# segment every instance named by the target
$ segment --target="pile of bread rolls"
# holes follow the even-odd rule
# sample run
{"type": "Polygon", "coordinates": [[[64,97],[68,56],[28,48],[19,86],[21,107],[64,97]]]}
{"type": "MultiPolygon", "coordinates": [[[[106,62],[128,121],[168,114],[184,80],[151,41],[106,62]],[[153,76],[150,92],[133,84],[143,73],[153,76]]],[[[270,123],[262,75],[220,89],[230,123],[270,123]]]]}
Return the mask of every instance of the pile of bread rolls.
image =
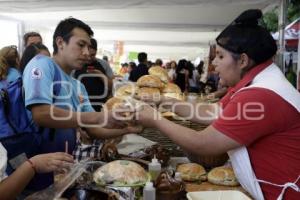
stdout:
{"type": "Polygon", "coordinates": [[[138,85],[137,94],[137,98],[142,99],[140,100],[146,101],[150,99],[155,101],[159,101],[161,96],[161,95],[175,98],[180,99],[182,99],[182,96],[180,88],[175,84],[169,82],[167,71],[161,67],[157,66],[156,66],[149,68],[149,75],[147,75],[140,77],[137,81],[137,87],[138,85]]]}

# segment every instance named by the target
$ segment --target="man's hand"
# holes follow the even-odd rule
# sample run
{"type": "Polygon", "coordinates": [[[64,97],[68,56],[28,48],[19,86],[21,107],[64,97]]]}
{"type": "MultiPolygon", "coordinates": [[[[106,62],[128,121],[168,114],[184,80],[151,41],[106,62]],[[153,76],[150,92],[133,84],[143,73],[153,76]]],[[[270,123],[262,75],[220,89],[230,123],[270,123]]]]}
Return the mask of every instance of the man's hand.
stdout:
{"type": "Polygon", "coordinates": [[[143,126],[139,125],[134,126],[130,125],[125,128],[128,133],[134,133],[138,134],[142,132],[143,130],[143,126]]]}

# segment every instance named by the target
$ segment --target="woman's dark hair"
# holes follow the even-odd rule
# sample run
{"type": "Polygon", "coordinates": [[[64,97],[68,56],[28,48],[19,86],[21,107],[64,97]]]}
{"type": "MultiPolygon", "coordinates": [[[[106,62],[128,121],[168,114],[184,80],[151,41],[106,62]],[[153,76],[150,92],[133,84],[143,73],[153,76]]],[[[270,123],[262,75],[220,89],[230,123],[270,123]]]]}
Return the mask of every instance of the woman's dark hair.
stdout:
{"type": "Polygon", "coordinates": [[[134,62],[129,62],[129,66],[130,66],[132,70],[136,68],[136,63],[134,62]]]}
{"type": "Polygon", "coordinates": [[[201,60],[197,67],[197,70],[199,74],[200,76],[204,71],[203,66],[204,68],[204,61],[201,60]]]}
{"type": "Polygon", "coordinates": [[[91,38],[90,43],[91,41],[91,46],[90,47],[95,50],[97,51],[97,40],[93,38],[91,38]]]}
{"type": "Polygon", "coordinates": [[[192,78],[193,76],[194,66],[192,62],[190,61],[188,61],[187,64],[187,69],[189,72],[189,78],[192,78]]]}
{"type": "Polygon", "coordinates": [[[159,66],[162,66],[163,65],[163,61],[162,60],[158,58],[157,60],[156,58],[155,64],[159,66]]]}
{"type": "Polygon", "coordinates": [[[32,44],[27,47],[23,53],[20,63],[20,71],[23,72],[26,66],[30,60],[38,54],[39,54],[41,50],[45,50],[49,52],[50,55],[50,53],[47,47],[44,45],[40,43],[38,44],[32,44]]]}
{"type": "Polygon", "coordinates": [[[9,68],[12,67],[18,68],[17,63],[18,65],[17,60],[19,57],[18,50],[17,52],[17,47],[14,45],[10,46],[7,46],[0,49],[0,80],[6,79],[8,72],[9,68]]]}
{"type": "Polygon", "coordinates": [[[55,54],[58,52],[58,48],[56,42],[56,38],[58,37],[62,37],[65,42],[68,43],[70,38],[72,37],[72,33],[73,29],[78,28],[83,29],[89,36],[93,36],[94,33],[93,32],[89,25],[86,24],[80,20],[73,18],[67,18],[67,19],[60,21],[60,22],[57,26],[54,32],[53,39],[53,47],[54,51],[53,54],[55,54]]]}
{"type": "Polygon", "coordinates": [[[178,64],[176,68],[176,73],[179,74],[182,69],[187,69],[187,60],[183,59],[182,59],[178,61],[178,64]]]}
{"type": "Polygon", "coordinates": [[[257,9],[251,9],[244,12],[238,17],[227,27],[222,31],[216,39],[218,45],[227,50],[235,54],[240,54],[244,53],[251,59],[255,62],[254,65],[256,65],[266,61],[270,59],[275,55],[277,50],[277,46],[275,41],[269,32],[263,27],[259,25],[259,20],[262,16],[262,12],[257,9]]]}

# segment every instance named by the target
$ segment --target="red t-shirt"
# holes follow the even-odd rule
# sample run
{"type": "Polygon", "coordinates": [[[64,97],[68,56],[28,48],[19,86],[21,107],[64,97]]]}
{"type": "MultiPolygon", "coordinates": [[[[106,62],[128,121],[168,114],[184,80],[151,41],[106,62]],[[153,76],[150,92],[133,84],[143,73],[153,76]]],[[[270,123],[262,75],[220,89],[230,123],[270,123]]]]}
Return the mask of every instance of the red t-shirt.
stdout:
{"type": "MultiPolygon", "coordinates": [[[[224,109],[221,117],[212,124],[219,131],[228,136],[247,148],[252,166],[257,178],[263,180],[278,184],[283,184],[287,182],[294,182],[300,174],[300,115],[297,110],[276,94],[270,90],[253,88],[239,92],[234,96],[224,109]],[[255,109],[261,111],[253,112],[246,112],[246,109],[255,109]],[[250,105],[254,102],[258,102],[262,105],[250,105]],[[262,107],[264,110],[262,113],[262,107]],[[231,119],[225,119],[229,117],[231,119]]],[[[280,193],[281,188],[260,183],[265,199],[276,199],[280,193]]],[[[284,195],[285,199],[300,199],[300,194],[289,188],[284,195]]],[[[298,181],[298,187],[300,182],[298,181]]]]}
{"type": "MultiPolygon", "coordinates": [[[[250,71],[235,87],[230,89],[228,93],[220,102],[223,109],[222,115],[212,124],[214,128],[241,144],[247,147],[252,167],[257,178],[266,181],[277,184],[284,184],[287,182],[294,182],[300,174],[300,114],[293,106],[288,103],[281,97],[272,91],[267,89],[259,88],[250,88],[234,93],[249,84],[257,74],[268,66],[271,62],[266,62],[250,71]]],[[[265,199],[276,199],[283,188],[260,183],[265,199]]],[[[284,199],[300,200],[300,194],[290,188],[285,191],[284,199]]],[[[298,187],[300,184],[300,179],[297,183],[298,187]]]]}

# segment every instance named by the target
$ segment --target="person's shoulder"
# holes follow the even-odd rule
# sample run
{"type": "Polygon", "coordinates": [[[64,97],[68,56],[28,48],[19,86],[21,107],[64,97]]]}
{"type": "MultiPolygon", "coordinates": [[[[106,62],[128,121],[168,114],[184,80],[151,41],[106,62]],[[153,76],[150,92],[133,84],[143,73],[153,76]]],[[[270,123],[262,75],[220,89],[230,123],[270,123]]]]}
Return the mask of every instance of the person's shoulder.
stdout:
{"type": "Polygon", "coordinates": [[[274,103],[277,104],[277,103],[281,105],[284,101],[282,101],[282,97],[281,97],[273,91],[265,88],[253,87],[251,88],[246,88],[239,91],[232,97],[232,101],[233,100],[237,102],[246,103],[254,102],[259,103],[266,105],[274,105],[274,103]]]}
{"type": "Polygon", "coordinates": [[[32,60],[32,61],[39,62],[45,62],[54,63],[53,59],[51,57],[40,54],[36,55],[32,60]]]}
{"type": "Polygon", "coordinates": [[[55,66],[55,63],[53,59],[47,56],[46,56],[39,54],[37,55],[31,60],[29,60],[31,61],[27,64],[26,69],[28,65],[28,67],[37,67],[41,68],[39,67],[45,68],[45,66],[50,66],[48,65],[55,66]]]}
{"type": "Polygon", "coordinates": [[[21,76],[21,75],[20,71],[15,68],[9,68],[8,75],[12,74],[14,76],[21,76]]]}
{"type": "Polygon", "coordinates": [[[23,73],[23,77],[25,77],[30,74],[32,75],[30,76],[38,76],[35,78],[38,78],[43,75],[55,74],[54,73],[56,65],[53,59],[47,56],[41,55],[37,55],[31,60],[30,61],[26,66],[23,73]]]}

